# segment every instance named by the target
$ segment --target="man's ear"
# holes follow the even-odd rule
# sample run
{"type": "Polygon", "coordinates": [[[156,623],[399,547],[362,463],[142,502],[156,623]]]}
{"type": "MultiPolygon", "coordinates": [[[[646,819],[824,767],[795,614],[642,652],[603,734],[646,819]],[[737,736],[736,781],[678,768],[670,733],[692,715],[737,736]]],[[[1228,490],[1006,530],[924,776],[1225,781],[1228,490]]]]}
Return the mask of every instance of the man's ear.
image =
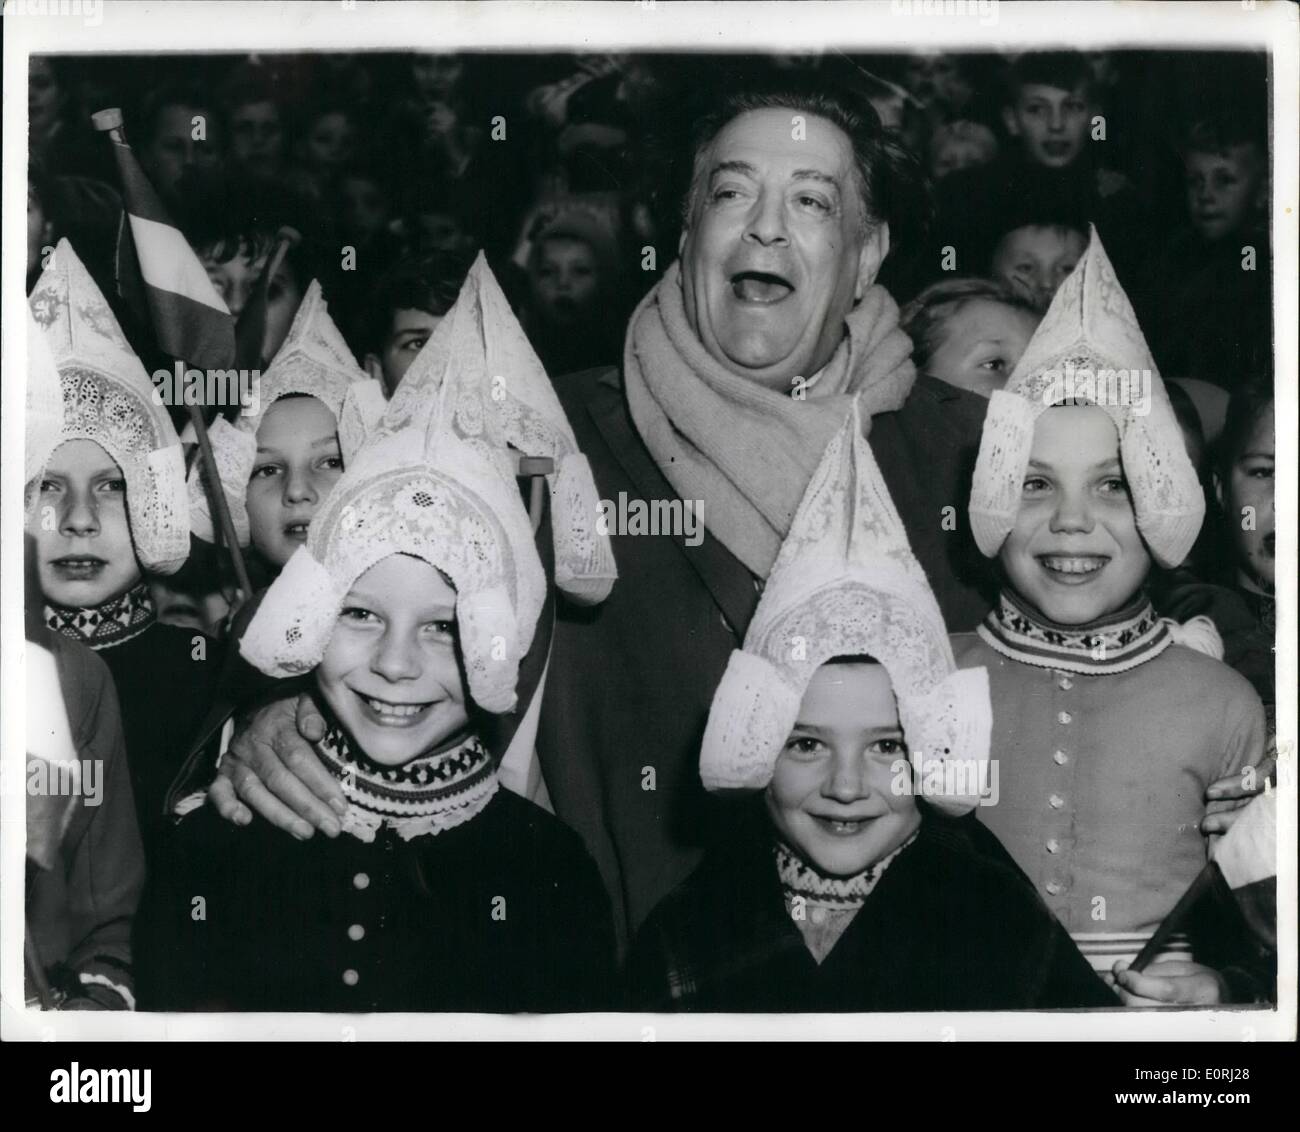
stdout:
{"type": "Polygon", "coordinates": [[[1020,137],[1020,131],[1019,124],[1012,106],[1004,106],[1002,109],[1002,118],[1005,128],[1010,136],[1020,137]]]}
{"type": "Polygon", "coordinates": [[[366,354],[363,362],[363,366],[369,377],[379,381],[386,388],[384,379],[383,368],[379,358],[372,352],[366,354]]]}
{"type": "Polygon", "coordinates": [[[1214,471],[1211,475],[1212,482],[1216,499],[1221,511],[1226,509],[1224,483],[1218,471],[1214,471]]]}
{"type": "Polygon", "coordinates": [[[870,233],[864,242],[859,261],[859,271],[854,294],[855,302],[860,301],[866,288],[873,283],[890,248],[890,238],[888,222],[881,221],[870,233]]]}

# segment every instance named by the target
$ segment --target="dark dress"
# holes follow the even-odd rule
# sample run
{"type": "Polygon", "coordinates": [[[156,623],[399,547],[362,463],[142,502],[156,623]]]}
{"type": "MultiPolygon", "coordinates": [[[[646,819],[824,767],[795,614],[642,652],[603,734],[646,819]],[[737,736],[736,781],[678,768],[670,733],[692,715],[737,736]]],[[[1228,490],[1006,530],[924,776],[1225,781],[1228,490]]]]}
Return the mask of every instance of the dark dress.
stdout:
{"type": "Polygon", "coordinates": [[[549,1012],[606,1009],[613,1003],[613,939],[607,900],[597,872],[576,835],[540,808],[500,788],[482,812],[453,830],[404,841],[385,828],[371,844],[347,835],[299,842],[264,821],[237,828],[205,806],[177,824],[145,889],[135,933],[140,1008],[156,1010],[549,1012]]]}
{"type": "Polygon", "coordinates": [[[925,813],[917,839],[895,859],[820,966],[814,959],[786,908],[773,857],[770,824],[756,805],[737,824],[736,832],[709,853],[695,873],[654,911],[635,939],[625,970],[631,1007],[656,1011],[773,1012],[890,1012],[1086,1008],[1120,1005],[994,840],[967,819],[949,819],[925,813]]]}
{"type": "Polygon", "coordinates": [[[164,825],[164,801],[169,785],[180,768],[185,753],[212,699],[223,658],[222,644],[193,630],[155,622],[147,630],[122,643],[97,650],[111,671],[118,694],[135,803],[147,860],[152,864],[156,854],[158,836],[164,825]],[[200,649],[195,639],[201,639],[203,658],[195,657],[200,649]]]}

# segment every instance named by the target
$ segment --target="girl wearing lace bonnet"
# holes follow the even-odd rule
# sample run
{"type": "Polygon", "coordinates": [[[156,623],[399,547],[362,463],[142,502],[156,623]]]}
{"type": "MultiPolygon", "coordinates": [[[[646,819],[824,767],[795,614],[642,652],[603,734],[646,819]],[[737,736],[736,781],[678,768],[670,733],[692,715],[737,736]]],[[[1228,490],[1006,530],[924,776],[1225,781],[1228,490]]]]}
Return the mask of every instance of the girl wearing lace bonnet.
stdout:
{"type": "Polygon", "coordinates": [[[741,650],[734,652],[715,696],[703,741],[699,769],[705,786],[718,794],[744,791],[732,836],[709,853],[698,870],[654,911],[633,945],[628,969],[636,1005],[649,1009],[798,1011],[815,1010],[977,1009],[1104,1004],[1114,1001],[995,844],[968,815],[986,797],[996,801],[996,779],[989,774],[990,706],[985,672],[957,669],[941,614],[862,432],[856,406],[814,473],[772,570],[741,650]]]}
{"type": "Polygon", "coordinates": [[[103,296],[70,244],[62,239],[29,297],[33,328],[29,378],[46,391],[27,418],[27,529],[35,538],[45,626],[98,652],[112,673],[121,712],[136,813],[148,853],[161,818],[163,797],[196,723],[206,709],[219,663],[216,647],[196,658],[193,633],[159,622],[149,583],[157,575],[173,575],[186,562],[191,545],[182,446],[158,395],[103,296]]]}
{"type": "Polygon", "coordinates": [[[998,603],[975,632],[955,639],[958,663],[987,669],[994,708],[993,747],[1005,762],[1000,802],[980,813],[1096,967],[1115,979],[1128,1002],[1217,1002],[1252,994],[1198,960],[1214,943],[1180,938],[1144,975],[1120,974],[1203,866],[1209,844],[1200,831],[1208,786],[1261,760],[1264,736],[1263,708],[1250,686],[1222,662],[1219,636],[1206,617],[1181,625],[1157,615],[1144,587],[1153,562],[1166,569],[1181,564],[1197,535],[1206,504],[1177,421],[1130,305],[1094,229],[1084,257],[1061,287],[1006,385],[990,401],[970,496],[971,527],[983,553],[999,560],[1003,581],[998,603]]]}
{"type": "MultiPolygon", "coordinates": [[[[209,429],[210,439],[238,541],[242,547],[254,546],[261,564],[277,572],[305,540],[309,522],[341,472],[343,463],[338,434],[341,419],[371,419],[383,410],[383,389],[360,369],[329,314],[319,283],[313,280],[298,308],[284,342],[265,372],[257,375],[251,398],[233,424],[220,416],[209,429]]],[[[204,541],[213,542],[215,526],[197,462],[189,478],[189,496],[194,533],[204,541]]]]}
{"type": "MultiPolygon", "coordinates": [[[[412,368],[405,381],[422,385],[419,412],[393,401],[377,423],[343,428],[347,467],[311,522],[309,535],[265,593],[240,642],[242,656],[268,676],[306,678],[328,727],[316,751],[349,800],[339,840],[298,843],[260,822],[245,830],[228,824],[206,807],[184,818],[177,829],[176,860],[144,911],[162,969],[150,995],[171,1009],[197,1001],[219,1002],[231,1009],[377,1010],[551,1010],[588,1008],[608,1003],[613,935],[604,888],[578,837],[539,807],[500,787],[497,766],[480,735],[485,715],[515,710],[520,660],[529,649],[544,601],[546,581],[491,383],[467,353],[433,385],[412,368]],[[187,916],[188,892],[213,890],[239,912],[233,924],[199,938],[183,955],[169,956],[166,941],[187,916]],[[458,966],[456,979],[428,980],[445,963],[458,966]]],[[[479,320],[483,306],[471,298],[447,321],[479,320]]]]}

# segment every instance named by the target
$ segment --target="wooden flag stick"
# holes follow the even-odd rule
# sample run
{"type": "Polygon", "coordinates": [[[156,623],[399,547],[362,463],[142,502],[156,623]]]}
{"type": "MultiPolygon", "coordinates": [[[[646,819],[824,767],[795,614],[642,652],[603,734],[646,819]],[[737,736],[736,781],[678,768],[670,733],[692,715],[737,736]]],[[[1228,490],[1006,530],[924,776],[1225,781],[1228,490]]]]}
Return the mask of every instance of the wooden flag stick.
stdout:
{"type": "Polygon", "coordinates": [[[223,536],[230,554],[238,586],[242,595],[241,604],[252,597],[253,591],[216,465],[206,424],[199,406],[190,403],[187,407],[198,441],[201,465],[201,475],[210,506],[217,517],[223,536]]]}

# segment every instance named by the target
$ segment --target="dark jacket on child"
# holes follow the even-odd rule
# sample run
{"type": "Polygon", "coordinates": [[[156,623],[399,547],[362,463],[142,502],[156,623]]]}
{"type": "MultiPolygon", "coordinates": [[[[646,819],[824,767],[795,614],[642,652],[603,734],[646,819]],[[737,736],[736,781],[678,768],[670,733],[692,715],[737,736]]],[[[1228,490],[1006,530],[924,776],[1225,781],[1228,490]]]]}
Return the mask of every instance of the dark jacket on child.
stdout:
{"type": "Polygon", "coordinates": [[[299,842],[262,820],[241,829],[205,806],[176,825],[146,889],[135,933],[141,1009],[261,1011],[557,1012],[608,1009],[613,999],[613,937],[608,904],[598,873],[576,834],[539,807],[500,788],[481,813],[453,829],[404,841],[386,828],[369,844],[349,835],[299,842]]]}
{"type": "Polygon", "coordinates": [[[774,858],[771,826],[758,803],[740,818],[735,835],[719,843],[687,881],[656,908],[635,939],[625,970],[632,1008],[657,1011],[882,1012],[1087,1008],[1119,1005],[995,840],[971,821],[924,813],[917,838],[894,860],[822,963],[817,964],[787,909],[774,858]]]}

